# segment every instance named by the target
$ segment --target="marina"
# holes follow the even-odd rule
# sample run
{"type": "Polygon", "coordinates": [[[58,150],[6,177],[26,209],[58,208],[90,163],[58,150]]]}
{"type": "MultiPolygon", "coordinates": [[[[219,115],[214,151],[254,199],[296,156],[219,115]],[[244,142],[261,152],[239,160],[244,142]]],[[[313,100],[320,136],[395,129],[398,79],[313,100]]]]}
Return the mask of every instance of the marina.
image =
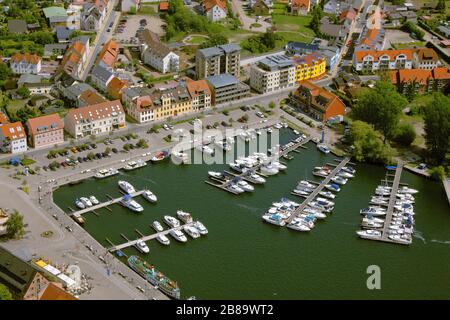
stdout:
{"type": "MultiPolygon", "coordinates": [[[[420,197],[414,206],[420,217],[417,222],[414,242],[409,246],[382,246],[372,241],[361,241],[354,233],[361,222],[360,209],[367,205],[367,197],[385,176],[385,169],[379,165],[357,164],[357,176],[336,195],[334,214],[306,237],[260,222],[261,211],[288,194],[300,178],[320,183],[311,173],[315,167],[335,162],[333,155],[320,153],[310,141],[307,149],[299,148],[290,162],[287,174],[274,175],[262,186],[255,186],[257,191],[246,197],[235,197],[232,193],[218,192],[203,182],[207,171],[222,172],[229,169],[227,164],[177,166],[168,161],[100,180],[88,179],[77,185],[60,187],[54,194],[55,202],[64,209],[73,204],[74,198],[93,194],[101,201],[106,193],[115,198],[120,196],[116,181],[127,180],[138,190],[149,188],[158,195],[158,203],[140,201],[145,211],[141,214],[135,214],[120,206],[113,206],[114,214],[107,214],[106,208],[98,209],[99,216],[88,213],[82,216],[87,220],[82,227],[107,249],[112,247],[107,238],[117,245],[125,242],[121,234],[132,240],[137,237],[135,229],[139,229],[145,234],[152,222],[182,207],[204,223],[210,231],[207,241],[192,241],[184,244],[170,238],[170,246],[165,246],[156,241],[147,241],[151,254],[143,255],[132,246],[122,249],[127,256],[137,255],[155,265],[165,274],[179,283],[182,299],[194,295],[202,299],[288,299],[293,296],[303,299],[319,298],[358,299],[421,298],[425,289],[429,298],[449,298],[446,288],[450,285],[446,265],[441,262],[447,257],[450,228],[447,199],[442,193],[442,185],[406,172],[402,173],[402,181],[420,191],[420,197]],[[367,290],[365,284],[367,266],[378,260],[383,272],[383,280],[390,285],[383,288],[383,294],[367,290]],[[332,289],[337,282],[344,284],[338,292],[332,289]],[[416,277],[426,267],[428,272],[426,277],[416,277]],[[268,276],[268,269],[276,270],[277,277],[268,276]],[[429,210],[429,203],[433,203],[433,210],[429,210]]],[[[295,136],[285,129],[281,135],[280,145],[286,144],[295,136]]],[[[125,257],[118,257],[123,263],[127,262],[125,257]]],[[[291,200],[301,199],[290,195],[291,200]]]]}

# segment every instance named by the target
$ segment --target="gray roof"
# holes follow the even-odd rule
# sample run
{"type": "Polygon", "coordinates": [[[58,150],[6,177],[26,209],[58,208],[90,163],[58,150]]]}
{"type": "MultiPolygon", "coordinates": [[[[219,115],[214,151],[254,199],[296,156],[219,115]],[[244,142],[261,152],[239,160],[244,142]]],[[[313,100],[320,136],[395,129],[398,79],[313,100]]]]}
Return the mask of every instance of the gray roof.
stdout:
{"type": "Polygon", "coordinates": [[[106,83],[107,80],[111,78],[112,75],[113,77],[113,73],[104,67],[100,65],[96,65],[92,71],[91,70],[91,75],[99,79],[103,82],[106,83]]]}
{"type": "Polygon", "coordinates": [[[293,61],[288,57],[284,55],[277,55],[275,56],[271,56],[264,58],[257,62],[263,67],[263,68],[268,69],[271,71],[278,70],[293,66],[293,61]]]}
{"type": "Polygon", "coordinates": [[[295,42],[289,41],[286,47],[287,50],[300,51],[305,50],[310,51],[314,51],[318,50],[319,46],[315,44],[311,44],[302,42],[295,42]]]}
{"type": "Polygon", "coordinates": [[[439,26],[438,29],[439,31],[446,34],[450,34],[450,28],[445,26],[439,26]]]}
{"type": "Polygon", "coordinates": [[[64,26],[58,26],[54,29],[56,30],[57,39],[60,40],[65,40],[70,38],[70,35],[75,31],[64,26]]]}
{"type": "Polygon", "coordinates": [[[19,86],[21,84],[33,84],[40,83],[43,77],[38,75],[30,74],[22,74],[19,79],[18,82],[19,86]]]}
{"type": "Polygon", "coordinates": [[[84,45],[86,46],[89,41],[89,37],[87,36],[79,36],[74,38],[73,38],[71,43],[73,43],[77,41],[79,41],[84,45]]]}
{"type": "Polygon", "coordinates": [[[83,92],[87,90],[90,90],[97,91],[88,84],[84,83],[76,83],[71,86],[67,88],[66,88],[65,92],[66,91],[74,96],[78,97],[83,92]]]}
{"type": "Polygon", "coordinates": [[[238,79],[232,75],[230,74],[221,74],[219,75],[211,76],[206,78],[207,81],[215,88],[219,88],[231,85],[240,83],[238,79]]]}
{"type": "Polygon", "coordinates": [[[148,95],[152,93],[152,92],[149,88],[145,87],[135,86],[137,87],[130,87],[123,90],[123,94],[130,97],[134,97],[148,95]]]}
{"type": "Polygon", "coordinates": [[[8,31],[9,33],[18,34],[22,34],[28,31],[27,24],[25,20],[12,19],[14,20],[8,20],[8,31]]]}
{"type": "Polygon", "coordinates": [[[48,44],[44,45],[44,57],[47,57],[53,55],[54,51],[54,50],[63,51],[64,51],[68,48],[68,44],[60,43],[62,44],[57,43],[59,44],[48,44]]]}
{"type": "Polygon", "coordinates": [[[218,46],[201,49],[197,50],[201,53],[206,57],[211,57],[224,54],[240,51],[240,46],[237,44],[229,43],[231,44],[220,45],[218,46]]]}
{"type": "Polygon", "coordinates": [[[226,44],[218,46],[218,47],[226,53],[231,53],[236,51],[240,51],[241,48],[240,47],[238,44],[230,43],[231,44],[226,44]]]}

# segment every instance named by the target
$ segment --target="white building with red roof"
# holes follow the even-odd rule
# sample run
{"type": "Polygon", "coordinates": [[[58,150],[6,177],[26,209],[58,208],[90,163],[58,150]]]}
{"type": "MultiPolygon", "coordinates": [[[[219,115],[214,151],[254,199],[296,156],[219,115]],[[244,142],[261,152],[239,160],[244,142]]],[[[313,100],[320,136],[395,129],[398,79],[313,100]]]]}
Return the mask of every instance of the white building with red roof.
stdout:
{"type": "Polygon", "coordinates": [[[13,72],[17,74],[38,74],[41,69],[41,58],[35,54],[31,54],[27,53],[23,54],[17,53],[12,56],[10,62],[10,66],[13,72]]]}
{"type": "Polygon", "coordinates": [[[0,147],[1,151],[14,154],[23,152],[27,150],[27,136],[21,122],[17,122],[13,123],[7,123],[0,125],[0,147]]]}
{"type": "Polygon", "coordinates": [[[46,115],[30,119],[26,123],[30,140],[31,145],[36,148],[55,145],[64,142],[64,124],[59,115],[56,113],[54,114],[46,115]]]}
{"type": "Polygon", "coordinates": [[[226,4],[224,1],[220,0],[204,0],[203,5],[203,11],[206,17],[210,20],[214,22],[218,21],[227,17],[227,9],[226,4]]]}

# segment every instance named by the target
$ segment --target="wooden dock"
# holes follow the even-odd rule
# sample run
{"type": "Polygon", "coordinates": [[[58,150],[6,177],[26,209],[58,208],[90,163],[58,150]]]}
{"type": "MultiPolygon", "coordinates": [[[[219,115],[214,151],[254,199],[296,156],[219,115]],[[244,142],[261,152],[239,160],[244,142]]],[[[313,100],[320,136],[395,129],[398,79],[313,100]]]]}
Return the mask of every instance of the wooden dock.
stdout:
{"type": "Polygon", "coordinates": [[[322,190],[325,186],[325,185],[329,183],[333,177],[335,177],[340,170],[350,161],[350,157],[346,157],[334,168],[328,176],[327,175],[323,181],[314,189],[310,195],[306,197],[306,198],[287,220],[286,222],[289,223],[296,217],[303,212],[303,211],[307,206],[322,190]]]}
{"type": "Polygon", "coordinates": [[[142,236],[141,237],[137,239],[133,240],[129,240],[126,236],[122,235],[127,241],[128,242],[122,243],[123,244],[113,246],[108,249],[108,251],[113,252],[127,248],[133,246],[137,243],[138,240],[141,240],[145,242],[156,239],[159,235],[165,235],[169,234],[172,230],[179,230],[183,228],[185,226],[191,226],[195,222],[192,222],[173,228],[157,233],[151,234],[152,235],[143,236],[142,233],[138,232],[138,234],[142,236]]]}
{"type": "Polygon", "coordinates": [[[449,204],[450,204],[450,180],[447,176],[443,181],[444,189],[446,193],[449,204]]]}
{"type": "MultiPolygon", "coordinates": [[[[123,196],[122,196],[118,198],[111,198],[110,196],[110,200],[97,204],[99,205],[94,205],[90,207],[76,211],[70,212],[69,215],[72,216],[79,217],[86,213],[93,212],[95,213],[95,210],[108,207],[109,206],[113,204],[119,203],[123,198],[123,196]]],[[[145,190],[141,190],[131,194],[129,195],[133,198],[139,196],[143,194],[145,190]]]]}

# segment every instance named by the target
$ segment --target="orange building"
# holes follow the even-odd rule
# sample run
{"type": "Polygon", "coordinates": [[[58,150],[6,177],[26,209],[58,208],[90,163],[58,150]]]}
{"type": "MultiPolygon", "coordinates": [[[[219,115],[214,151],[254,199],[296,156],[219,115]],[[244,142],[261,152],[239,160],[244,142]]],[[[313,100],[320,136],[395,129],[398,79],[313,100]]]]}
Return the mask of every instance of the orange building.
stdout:
{"type": "Polygon", "coordinates": [[[446,92],[450,86],[450,69],[446,67],[438,67],[431,70],[421,69],[400,70],[392,71],[390,73],[392,83],[397,86],[399,92],[405,94],[412,91],[415,93],[428,93],[438,91],[446,92]]]}
{"type": "Polygon", "coordinates": [[[112,39],[105,43],[105,44],[97,59],[97,63],[102,63],[108,67],[114,67],[114,65],[117,60],[119,53],[119,47],[117,43],[113,40],[112,39]]]}
{"type": "Polygon", "coordinates": [[[122,80],[116,77],[115,77],[108,83],[107,87],[107,91],[110,96],[114,99],[118,99],[119,100],[121,99],[123,90],[128,87],[128,82],[124,80],[122,80]]]}

